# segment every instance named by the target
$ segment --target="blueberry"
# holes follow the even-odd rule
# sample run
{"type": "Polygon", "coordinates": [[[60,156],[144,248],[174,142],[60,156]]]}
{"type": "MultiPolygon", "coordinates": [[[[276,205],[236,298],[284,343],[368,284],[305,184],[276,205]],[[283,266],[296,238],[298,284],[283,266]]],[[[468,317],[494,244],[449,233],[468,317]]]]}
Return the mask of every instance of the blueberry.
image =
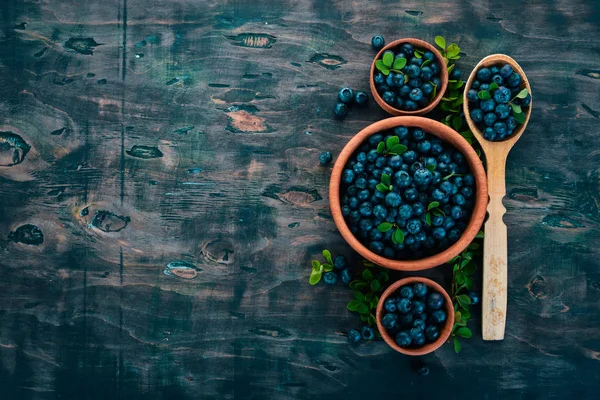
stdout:
{"type": "Polygon", "coordinates": [[[411,184],[412,180],[409,173],[406,171],[402,170],[397,172],[394,175],[394,183],[397,187],[401,188],[405,188],[409,186],[411,184]]]}
{"type": "Polygon", "coordinates": [[[362,174],[365,170],[365,165],[359,162],[356,162],[352,167],[355,173],[358,174],[362,174]]]}
{"type": "Polygon", "coordinates": [[[375,336],[372,328],[368,326],[363,326],[361,329],[361,335],[363,340],[367,340],[368,341],[373,340],[375,336]]]}
{"type": "Polygon", "coordinates": [[[429,375],[429,368],[426,366],[422,366],[417,369],[417,373],[422,376],[426,376],[429,375]]]}
{"type": "Polygon", "coordinates": [[[344,205],[342,208],[342,214],[344,217],[348,217],[350,214],[352,209],[347,205],[344,205]]]}
{"type": "Polygon", "coordinates": [[[390,167],[384,167],[382,170],[382,174],[387,174],[385,175],[391,176],[393,173],[393,169],[390,167]]]}
{"type": "Polygon", "coordinates": [[[404,102],[404,109],[407,111],[413,111],[417,110],[418,106],[415,102],[411,100],[408,100],[404,102]]]}
{"type": "Polygon", "coordinates": [[[412,308],[412,304],[410,300],[406,298],[400,298],[397,303],[397,308],[398,312],[404,314],[408,313],[411,309],[412,308]]]}
{"type": "Polygon", "coordinates": [[[417,233],[421,230],[422,224],[421,226],[421,221],[417,219],[411,219],[407,221],[407,225],[406,227],[408,232],[413,235],[417,233]]]}
{"type": "Polygon", "coordinates": [[[331,285],[335,284],[337,281],[338,277],[336,273],[332,271],[331,271],[329,272],[328,272],[323,275],[323,279],[326,284],[331,285]]]}
{"type": "Polygon", "coordinates": [[[410,87],[411,86],[405,85],[401,87],[400,88],[398,91],[399,96],[402,98],[408,98],[411,90],[413,89],[410,87]]]}
{"type": "Polygon", "coordinates": [[[455,221],[452,217],[448,216],[447,215],[444,219],[442,226],[445,230],[448,230],[455,226],[455,221]]]}
{"type": "Polygon", "coordinates": [[[360,178],[356,179],[354,187],[355,187],[362,190],[367,188],[368,184],[368,183],[367,179],[363,177],[358,177],[360,178]]]}
{"type": "Polygon", "coordinates": [[[504,78],[509,78],[513,72],[513,69],[511,65],[507,64],[505,64],[501,69],[500,67],[499,74],[504,78]]]}
{"type": "Polygon", "coordinates": [[[478,95],[478,91],[473,89],[472,89],[467,92],[467,97],[468,101],[473,102],[475,102],[479,101],[478,95]]]}
{"type": "Polygon", "coordinates": [[[413,288],[409,286],[404,286],[402,287],[401,287],[399,292],[401,297],[403,297],[409,299],[409,300],[413,298],[414,296],[413,288]]]}
{"type": "Polygon", "coordinates": [[[395,74],[390,73],[390,76],[392,76],[392,83],[390,86],[400,87],[404,85],[406,83],[404,74],[401,73],[395,74]]]}
{"type": "MultiPolygon", "coordinates": [[[[425,139],[426,138],[426,134],[422,129],[418,128],[414,128],[412,132],[412,135],[415,140],[420,141],[425,139]]],[[[416,159],[416,153],[415,155],[415,161],[416,159]]]]}
{"type": "Polygon", "coordinates": [[[496,74],[492,76],[492,81],[498,85],[501,86],[504,82],[504,80],[502,76],[498,74],[496,74]]]}
{"type": "Polygon", "coordinates": [[[384,303],[384,308],[387,312],[392,313],[396,311],[397,309],[397,300],[393,298],[387,298],[384,303]]]}
{"type": "Polygon", "coordinates": [[[463,210],[460,206],[456,205],[452,207],[450,214],[453,219],[457,220],[461,219],[464,215],[464,211],[463,210]]]}
{"type": "Polygon", "coordinates": [[[438,188],[436,188],[432,191],[431,196],[432,198],[437,201],[441,201],[448,196],[446,194],[441,190],[438,188]]]}
{"type": "Polygon", "coordinates": [[[425,207],[422,203],[418,202],[412,205],[413,215],[418,216],[423,215],[423,214],[425,211],[425,207]]]}
{"type": "Polygon", "coordinates": [[[409,188],[404,191],[404,198],[407,202],[411,203],[415,201],[418,197],[418,193],[417,189],[413,188],[409,188]]]}
{"type": "Polygon", "coordinates": [[[501,104],[505,104],[509,102],[511,97],[511,91],[507,88],[503,86],[501,86],[495,91],[494,92],[493,97],[496,102],[501,104]]]}
{"type": "Polygon", "coordinates": [[[334,267],[337,269],[344,269],[348,267],[348,263],[346,258],[344,256],[340,255],[334,257],[333,261],[334,263],[334,267]]]}
{"type": "Polygon", "coordinates": [[[374,78],[374,82],[376,85],[380,85],[384,84],[386,77],[380,72],[379,72],[375,74],[374,78]]]}
{"type": "Polygon", "coordinates": [[[413,54],[415,49],[413,45],[409,43],[405,43],[401,45],[402,50],[407,54],[413,54]]]}
{"type": "Polygon", "coordinates": [[[386,205],[390,207],[398,207],[401,203],[401,198],[399,194],[394,192],[391,192],[386,195],[385,200],[386,205]]]}
{"type": "Polygon", "coordinates": [[[479,302],[479,295],[475,292],[470,292],[468,295],[470,299],[471,303],[471,305],[477,305],[479,302]]]}
{"type": "Polygon", "coordinates": [[[372,37],[371,42],[372,47],[376,50],[379,50],[384,47],[385,43],[383,36],[379,35],[377,35],[372,37]]]}
{"type": "Polygon", "coordinates": [[[430,83],[426,82],[421,85],[421,89],[423,93],[425,96],[429,96],[433,91],[433,87],[430,83]]]}
{"type": "Polygon", "coordinates": [[[514,88],[519,86],[522,80],[520,74],[513,72],[507,79],[507,83],[509,87],[514,88]]]}
{"type": "MultiPolygon", "coordinates": [[[[409,80],[407,84],[411,89],[412,91],[412,88],[419,88],[422,84],[422,83],[421,79],[415,78],[410,80],[409,80]]],[[[410,98],[410,93],[409,96],[410,98]]],[[[413,100],[416,101],[418,100],[413,100]]]]}
{"type": "Polygon", "coordinates": [[[494,111],[496,104],[494,100],[493,99],[489,99],[487,100],[481,101],[480,106],[481,110],[485,113],[491,112],[494,111]]]}
{"type": "Polygon", "coordinates": [[[385,91],[382,96],[382,99],[388,104],[392,106],[396,105],[395,104],[396,96],[394,92],[390,91],[385,91]]]}
{"type": "Polygon", "coordinates": [[[414,339],[413,338],[413,343],[414,347],[422,347],[425,343],[426,340],[424,334],[418,338],[414,339]]]}
{"type": "Polygon", "coordinates": [[[402,204],[398,209],[398,217],[405,220],[409,219],[412,216],[413,210],[411,206],[407,204],[402,204]]]}
{"type": "Polygon", "coordinates": [[[382,168],[386,166],[388,162],[387,158],[383,156],[380,155],[375,161],[375,166],[378,168],[382,168]]]}
{"type": "Polygon", "coordinates": [[[491,71],[487,68],[483,67],[485,68],[481,68],[476,74],[477,79],[481,82],[489,82],[491,78],[491,71]]]}
{"type": "Polygon", "coordinates": [[[467,186],[471,186],[471,187],[475,185],[475,180],[473,175],[471,174],[466,174],[463,178],[464,184],[467,186]]]}
{"type": "Polygon", "coordinates": [[[442,227],[434,227],[432,231],[432,235],[435,239],[439,240],[443,239],[446,235],[446,230],[442,227]]]}
{"type": "Polygon", "coordinates": [[[332,156],[330,152],[322,152],[319,157],[319,161],[322,166],[324,166],[328,164],[332,161],[332,156]]]}
{"type": "Polygon", "coordinates": [[[493,125],[497,119],[497,115],[492,112],[490,112],[484,115],[484,124],[487,126],[493,126],[493,125]]]}
{"type": "MultiPolygon", "coordinates": [[[[364,218],[359,221],[359,227],[361,231],[363,231],[367,232],[373,228],[373,223],[372,219],[368,218],[364,218]]],[[[366,203],[369,204],[370,206],[370,203],[366,203]]]]}
{"type": "Polygon", "coordinates": [[[438,310],[443,306],[444,302],[444,298],[441,294],[436,292],[431,292],[433,293],[430,293],[427,299],[427,304],[428,308],[434,310],[438,310]]]}
{"type": "Polygon", "coordinates": [[[517,121],[516,120],[513,116],[509,116],[506,121],[507,126],[509,130],[515,129],[517,125],[517,121]]]}
{"type": "Polygon", "coordinates": [[[355,174],[353,170],[349,169],[345,169],[342,174],[342,178],[345,183],[350,184],[354,181],[355,177],[355,174]]]}
{"type": "Polygon", "coordinates": [[[351,329],[348,333],[348,340],[352,343],[356,343],[360,341],[361,339],[361,334],[358,330],[354,329],[351,329]]]}
{"type": "Polygon", "coordinates": [[[530,94],[526,94],[528,95],[523,99],[521,99],[522,106],[528,107],[529,105],[530,107],[531,100],[531,96],[530,94]]]}
{"type": "Polygon", "coordinates": [[[343,119],[347,116],[348,112],[348,109],[346,105],[342,103],[337,103],[334,108],[333,112],[336,119],[343,119]]]}
{"type": "Polygon", "coordinates": [[[352,274],[350,269],[348,268],[346,268],[341,271],[341,278],[343,283],[347,284],[351,282],[352,278],[352,274]]]}
{"type": "Polygon", "coordinates": [[[444,220],[444,216],[441,214],[437,214],[435,215],[431,215],[431,224],[434,228],[435,227],[441,226],[444,220]]]}
{"type": "Polygon", "coordinates": [[[425,304],[421,301],[417,300],[413,300],[412,303],[412,308],[411,312],[416,315],[416,314],[420,314],[424,312],[425,308],[425,304]]]}
{"type": "Polygon", "coordinates": [[[409,64],[411,65],[406,66],[406,74],[407,74],[409,78],[413,79],[418,77],[420,73],[420,69],[419,66],[413,64],[409,64]]]}
{"type": "Polygon", "coordinates": [[[495,109],[495,113],[498,117],[500,119],[507,119],[510,114],[511,108],[509,105],[505,104],[498,104],[495,109]]]}
{"type": "MultiPolygon", "coordinates": [[[[435,62],[429,64],[429,68],[430,67],[432,71],[434,76],[435,76],[439,75],[440,71],[440,69],[439,65],[435,62]]],[[[436,79],[435,77],[434,79],[436,79]]],[[[437,79],[439,79],[438,77],[437,79]]],[[[433,80],[432,81],[433,83],[433,80]]]]}
{"type": "Polygon", "coordinates": [[[436,77],[432,79],[431,82],[433,85],[439,88],[441,86],[441,82],[440,78],[436,77]]]}
{"type": "Polygon", "coordinates": [[[449,79],[454,80],[460,80],[461,78],[462,72],[458,69],[455,68],[450,74],[449,77],[449,79]]]}
{"type": "Polygon", "coordinates": [[[372,240],[376,241],[380,241],[383,237],[383,233],[376,229],[371,229],[369,232],[369,238],[372,240]]]}
{"type": "Polygon", "coordinates": [[[413,88],[415,89],[412,89],[409,96],[411,100],[415,101],[419,101],[423,96],[421,89],[417,88],[413,88]]]}
{"type": "Polygon", "coordinates": [[[422,79],[426,81],[429,81],[433,76],[433,72],[431,68],[427,66],[421,68],[420,77],[422,79]]]}
{"type": "Polygon", "coordinates": [[[402,160],[401,156],[397,155],[393,155],[389,160],[388,165],[393,168],[398,169],[400,168],[402,164],[402,160]]]}
{"type": "Polygon", "coordinates": [[[481,86],[480,87],[479,90],[482,91],[489,91],[489,84],[487,83],[483,83],[479,85],[481,86]]]}
{"type": "Polygon", "coordinates": [[[411,64],[413,64],[419,66],[424,62],[422,58],[412,57],[409,62],[411,64]]]}
{"type": "Polygon", "coordinates": [[[452,202],[458,206],[464,206],[466,201],[464,196],[461,194],[455,194],[452,198],[452,202]]]}
{"type": "Polygon", "coordinates": [[[370,191],[365,189],[358,192],[356,198],[360,201],[366,201],[371,196],[370,191]]]}
{"type": "Polygon", "coordinates": [[[387,313],[382,319],[382,325],[387,329],[391,329],[397,326],[398,321],[398,317],[396,314],[392,313],[387,313]]]}
{"type": "Polygon", "coordinates": [[[404,126],[399,126],[394,129],[394,135],[399,136],[397,137],[401,140],[405,139],[408,135],[409,133],[408,129],[404,126]]]}
{"type": "Polygon", "coordinates": [[[359,106],[366,106],[368,102],[369,97],[368,94],[362,91],[357,91],[354,97],[354,103],[358,105],[359,106]]]}
{"type": "Polygon", "coordinates": [[[471,85],[471,88],[475,90],[478,90],[480,88],[480,84],[481,84],[478,80],[474,80],[471,85]]]}
{"type": "Polygon", "coordinates": [[[427,169],[423,168],[421,168],[414,172],[413,179],[414,177],[415,184],[424,186],[429,184],[432,180],[433,176],[432,172],[427,169]]]}
{"type": "Polygon", "coordinates": [[[387,216],[387,210],[384,206],[380,205],[376,205],[373,209],[373,214],[376,218],[384,220],[387,216]]]}
{"type": "Polygon", "coordinates": [[[491,66],[490,68],[490,72],[492,76],[499,73],[499,70],[497,66],[491,66]]]}
{"type": "Polygon", "coordinates": [[[427,339],[433,342],[434,341],[439,337],[439,331],[437,327],[438,326],[432,325],[425,327],[425,334],[427,339]]]}
{"type": "Polygon", "coordinates": [[[431,320],[438,324],[444,323],[446,321],[447,317],[446,312],[443,310],[439,309],[431,313],[431,320]]]}
{"type": "Polygon", "coordinates": [[[412,343],[412,339],[409,333],[408,333],[404,331],[400,332],[396,335],[395,340],[397,345],[404,348],[409,347],[412,343]]]}
{"type": "Polygon", "coordinates": [[[338,97],[339,101],[345,104],[349,104],[353,101],[354,97],[354,92],[351,88],[347,87],[343,87],[345,88],[340,89],[338,93],[338,97]]]}
{"type": "Polygon", "coordinates": [[[359,210],[355,210],[351,212],[349,218],[351,222],[352,223],[356,225],[359,221],[361,217],[358,211],[359,210]]]}
{"type": "Polygon", "coordinates": [[[422,329],[418,327],[414,327],[410,329],[410,335],[413,340],[416,339],[417,339],[425,336],[424,335],[423,329],[422,329]]]}
{"type": "Polygon", "coordinates": [[[448,195],[450,195],[452,192],[452,183],[447,180],[441,183],[439,188],[448,195]]]}
{"type": "Polygon", "coordinates": [[[476,108],[471,110],[470,115],[471,119],[476,123],[481,123],[479,122],[483,121],[483,111],[480,109],[476,108]]]}
{"type": "Polygon", "coordinates": [[[499,135],[505,135],[507,131],[507,125],[503,122],[495,122],[493,126],[494,131],[499,135]]]}
{"type": "Polygon", "coordinates": [[[369,246],[369,249],[375,253],[377,254],[381,254],[383,250],[384,246],[382,242],[376,241],[372,241],[369,246]]]}
{"type": "Polygon", "coordinates": [[[449,231],[447,236],[449,241],[453,242],[457,241],[460,237],[461,235],[461,231],[458,229],[454,228],[449,231]]]}
{"type": "Polygon", "coordinates": [[[375,162],[375,161],[379,155],[375,149],[371,149],[367,154],[367,162],[371,163],[375,162]]]}

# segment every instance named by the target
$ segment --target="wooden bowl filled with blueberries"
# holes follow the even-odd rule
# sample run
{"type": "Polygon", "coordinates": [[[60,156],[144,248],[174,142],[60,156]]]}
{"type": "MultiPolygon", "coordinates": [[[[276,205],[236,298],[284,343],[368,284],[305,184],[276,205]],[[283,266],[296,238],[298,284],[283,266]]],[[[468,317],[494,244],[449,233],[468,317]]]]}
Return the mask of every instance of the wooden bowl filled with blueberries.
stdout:
{"type": "Polygon", "coordinates": [[[440,101],[448,85],[448,71],[446,62],[438,50],[427,42],[413,38],[405,38],[393,41],[387,45],[383,46],[383,38],[374,37],[372,43],[375,48],[382,47],[373,61],[370,72],[370,87],[375,101],[387,112],[393,115],[423,115],[433,110],[440,101]]]}
{"type": "Polygon", "coordinates": [[[352,248],[365,258],[378,265],[395,270],[412,271],[428,269],[445,263],[463,251],[476,236],[485,218],[488,197],[486,176],[481,161],[469,143],[451,128],[439,122],[421,117],[405,116],[388,118],[370,125],[353,137],[343,149],[333,167],[330,184],[330,205],[335,224],[342,235],[352,248]]]}

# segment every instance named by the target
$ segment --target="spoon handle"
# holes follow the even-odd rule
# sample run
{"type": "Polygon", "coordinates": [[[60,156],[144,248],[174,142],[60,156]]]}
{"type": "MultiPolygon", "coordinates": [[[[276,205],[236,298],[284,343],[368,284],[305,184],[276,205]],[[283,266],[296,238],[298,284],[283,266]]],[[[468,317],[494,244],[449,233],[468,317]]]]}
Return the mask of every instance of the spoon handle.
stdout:
{"type": "Polygon", "coordinates": [[[488,219],[485,225],[485,232],[483,254],[482,330],[482,336],[484,340],[504,340],[507,304],[507,228],[502,219],[506,211],[501,201],[506,194],[505,177],[505,169],[507,154],[492,153],[486,156],[489,194],[490,200],[488,206],[488,219]]]}

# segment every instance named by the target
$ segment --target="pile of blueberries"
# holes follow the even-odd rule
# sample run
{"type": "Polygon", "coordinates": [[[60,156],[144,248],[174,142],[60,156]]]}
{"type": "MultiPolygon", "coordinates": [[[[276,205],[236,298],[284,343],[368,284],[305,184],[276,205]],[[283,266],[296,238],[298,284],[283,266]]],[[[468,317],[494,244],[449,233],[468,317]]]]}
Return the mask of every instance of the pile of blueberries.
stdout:
{"type": "Polygon", "coordinates": [[[331,285],[337,283],[339,276],[344,284],[349,284],[353,277],[353,273],[346,258],[342,255],[338,255],[333,258],[333,263],[334,271],[326,272],[323,276],[323,280],[326,284],[331,285]]]}
{"type": "Polygon", "coordinates": [[[383,72],[376,70],[374,77],[375,86],[382,99],[390,106],[400,110],[413,111],[426,107],[434,97],[434,93],[440,90],[433,90],[441,85],[440,74],[441,68],[435,57],[434,53],[430,51],[416,50],[412,44],[403,43],[395,51],[387,50],[382,54],[382,58],[389,52],[395,60],[402,58],[406,60],[406,65],[398,72],[391,72],[386,76],[383,72]]]}
{"type": "Polygon", "coordinates": [[[442,294],[429,288],[422,281],[411,285],[406,285],[401,287],[395,296],[391,296],[386,299],[383,306],[385,313],[382,318],[381,322],[388,334],[394,338],[398,346],[405,348],[419,348],[438,339],[441,331],[447,322],[447,313],[443,308],[445,300],[442,294]]]}
{"type": "Polygon", "coordinates": [[[369,97],[368,98],[368,94],[362,91],[354,91],[352,88],[347,87],[341,88],[338,93],[338,102],[335,106],[333,111],[335,119],[343,119],[347,116],[349,109],[352,105],[356,105],[360,107],[364,107],[367,106],[369,97]]]}
{"type": "Polygon", "coordinates": [[[512,135],[519,122],[512,114],[512,104],[521,107],[529,107],[532,95],[528,94],[525,98],[515,98],[521,90],[522,76],[513,70],[510,64],[479,68],[476,74],[476,78],[467,92],[467,98],[469,102],[470,116],[474,123],[478,126],[486,140],[495,141],[500,141],[512,135]],[[480,92],[486,92],[490,94],[489,98],[481,98],[480,92]]]}
{"type": "Polygon", "coordinates": [[[403,260],[423,258],[443,251],[460,238],[472,214],[476,190],[475,181],[463,154],[447,143],[419,128],[399,126],[392,131],[372,135],[358,148],[343,170],[340,194],[342,214],[352,233],[373,252],[389,259],[403,260]],[[380,153],[376,150],[392,136],[397,136],[400,144],[408,148],[402,154],[380,153]],[[390,177],[390,190],[380,191],[383,174],[390,177]],[[397,229],[402,231],[403,242],[392,239],[397,229]],[[392,224],[392,228],[384,232],[378,228],[383,223],[392,224]],[[437,207],[428,209],[437,202],[437,207]]]}

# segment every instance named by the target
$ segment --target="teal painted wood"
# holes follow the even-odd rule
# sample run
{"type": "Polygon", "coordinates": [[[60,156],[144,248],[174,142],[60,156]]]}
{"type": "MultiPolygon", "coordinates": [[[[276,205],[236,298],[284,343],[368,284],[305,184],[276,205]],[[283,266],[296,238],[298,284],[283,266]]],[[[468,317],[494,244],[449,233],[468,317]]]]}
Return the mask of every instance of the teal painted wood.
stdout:
{"type": "MultiPolygon", "coordinates": [[[[595,1],[563,2],[402,2],[308,1],[304,2],[138,1],[129,0],[94,2],[7,0],[0,3],[0,238],[0,397],[9,399],[134,398],[263,398],[283,399],[383,397],[389,395],[431,398],[457,392],[475,398],[593,398],[598,391],[600,268],[596,255],[599,242],[599,147],[600,7],[595,1]],[[528,129],[508,158],[506,220],[509,230],[509,298],[506,340],[495,344],[481,341],[478,318],[474,318],[475,337],[465,342],[459,356],[448,345],[423,359],[432,369],[429,377],[415,375],[410,361],[379,342],[352,347],[343,334],[358,321],[344,309],[350,293],[343,286],[313,288],[308,286],[309,261],[324,247],[352,256],[333,225],[327,203],[329,169],[318,166],[318,152],[328,149],[335,155],[355,132],[386,115],[372,103],[367,110],[353,110],[344,123],[331,119],[336,91],[345,84],[367,91],[371,36],[378,33],[390,39],[409,35],[431,41],[437,33],[459,43],[465,54],[460,62],[464,78],[479,59],[490,53],[508,53],[524,67],[535,94],[535,108],[528,129]]],[[[423,274],[448,285],[450,271],[443,267],[423,274]]]]}

